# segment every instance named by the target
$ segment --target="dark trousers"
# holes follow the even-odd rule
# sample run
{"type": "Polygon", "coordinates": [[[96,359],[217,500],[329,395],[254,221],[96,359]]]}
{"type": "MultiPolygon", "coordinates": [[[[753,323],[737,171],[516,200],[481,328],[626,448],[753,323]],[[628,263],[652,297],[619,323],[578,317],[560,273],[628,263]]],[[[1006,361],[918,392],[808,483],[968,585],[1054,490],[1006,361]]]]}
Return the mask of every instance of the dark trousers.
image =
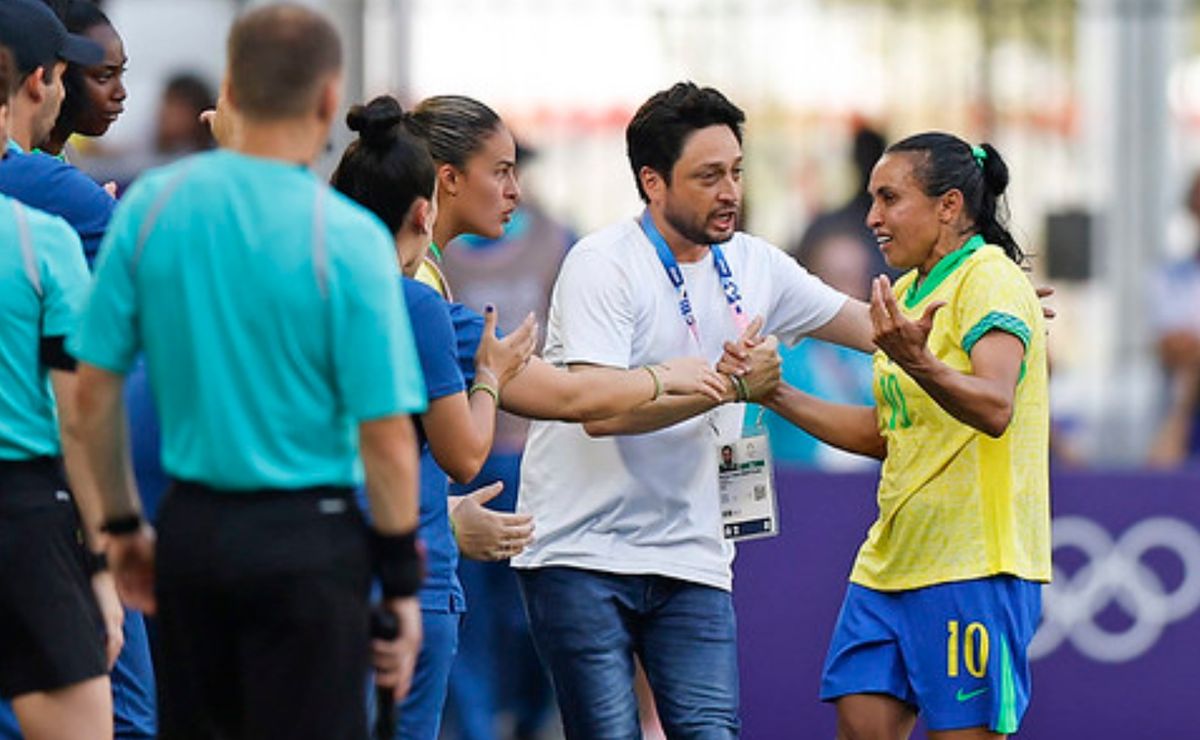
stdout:
{"type": "Polygon", "coordinates": [[[161,737],[171,739],[311,738],[315,740],[361,739],[366,736],[365,692],[369,661],[369,545],[366,525],[348,490],[329,488],[294,491],[221,492],[192,484],[175,484],[160,507],[156,590],[161,638],[161,737]]]}

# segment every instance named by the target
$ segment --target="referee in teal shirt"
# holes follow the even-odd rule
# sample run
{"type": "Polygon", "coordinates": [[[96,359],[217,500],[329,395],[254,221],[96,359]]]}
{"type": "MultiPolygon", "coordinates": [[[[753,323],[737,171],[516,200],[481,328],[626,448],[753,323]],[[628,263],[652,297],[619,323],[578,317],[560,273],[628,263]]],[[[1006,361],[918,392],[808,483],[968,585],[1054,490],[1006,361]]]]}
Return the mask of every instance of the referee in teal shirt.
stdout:
{"type": "MultiPolygon", "coordinates": [[[[121,612],[112,579],[89,549],[99,516],[94,493],[74,437],[59,432],[71,426],[74,418],[75,362],[63,348],[67,335],[73,331],[90,282],[77,235],[65,222],[0,194],[0,372],[0,696],[11,701],[20,726],[28,736],[98,738],[112,737],[112,709],[108,670],[121,644],[121,612]],[[78,487],[80,509],[64,474],[64,452],[72,483],[78,487]]],[[[17,72],[11,53],[0,46],[0,140],[5,139],[8,101],[17,72]]]]}
{"type": "Polygon", "coordinates": [[[341,46],[329,21],[300,6],[268,6],[241,16],[230,32],[224,97],[241,125],[233,149],[197,155],[141,177],[118,206],[101,248],[96,282],[71,349],[80,362],[80,426],[102,497],[111,563],[123,596],[133,605],[159,614],[161,653],[160,731],[163,738],[360,738],[365,736],[365,676],[372,657],[378,683],[404,693],[419,646],[416,444],[408,414],[424,411],[426,400],[389,236],[380,221],[318,181],[306,168],[323,148],[339,106],[341,46]],[[160,508],[157,544],[140,515],[129,472],[121,405],[123,376],[143,351],[153,394],[161,416],[163,466],[174,482],[160,508]],[[368,591],[372,565],[401,628],[399,640],[368,642],[368,591]],[[351,494],[364,469],[375,532],[369,533],[351,494]]]}

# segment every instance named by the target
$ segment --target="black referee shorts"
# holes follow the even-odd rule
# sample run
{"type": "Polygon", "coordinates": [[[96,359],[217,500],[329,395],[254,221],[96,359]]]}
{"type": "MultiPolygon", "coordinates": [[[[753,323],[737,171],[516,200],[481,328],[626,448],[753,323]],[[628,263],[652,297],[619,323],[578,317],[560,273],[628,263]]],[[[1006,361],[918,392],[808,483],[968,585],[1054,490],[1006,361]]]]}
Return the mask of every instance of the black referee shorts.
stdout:
{"type": "Polygon", "coordinates": [[[368,529],[349,489],[326,488],[288,491],[223,492],[192,484],[176,484],[167,492],[159,514],[156,591],[160,633],[160,737],[171,740],[209,738],[274,738],[334,740],[366,738],[365,702],[369,663],[369,604],[370,567],[368,529]]]}
{"type": "Polygon", "coordinates": [[[0,461],[0,696],[6,699],[33,692],[59,689],[106,674],[104,627],[86,569],[86,553],[79,516],[57,458],[40,458],[24,461],[0,461]]]}

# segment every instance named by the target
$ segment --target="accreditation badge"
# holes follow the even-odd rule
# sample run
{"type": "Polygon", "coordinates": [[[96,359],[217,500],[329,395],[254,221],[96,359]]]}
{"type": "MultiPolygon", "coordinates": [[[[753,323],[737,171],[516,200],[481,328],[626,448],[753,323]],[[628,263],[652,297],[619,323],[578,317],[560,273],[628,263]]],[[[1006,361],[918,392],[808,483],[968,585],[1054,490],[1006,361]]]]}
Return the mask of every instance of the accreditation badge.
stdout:
{"type": "Polygon", "coordinates": [[[741,436],[717,445],[720,505],[722,513],[724,538],[736,541],[776,536],[779,532],[776,495],[774,486],[768,434],[760,420],[742,432],[741,436]]]}

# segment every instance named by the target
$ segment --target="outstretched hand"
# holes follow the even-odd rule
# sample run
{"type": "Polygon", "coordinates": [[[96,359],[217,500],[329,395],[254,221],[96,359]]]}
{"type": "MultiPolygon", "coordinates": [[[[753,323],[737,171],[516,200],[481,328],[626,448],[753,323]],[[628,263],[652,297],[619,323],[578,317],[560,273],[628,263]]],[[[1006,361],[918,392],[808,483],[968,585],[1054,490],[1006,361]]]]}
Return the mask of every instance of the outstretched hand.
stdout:
{"type": "Polygon", "coordinates": [[[533,524],[531,515],[500,512],[485,508],[484,504],[498,496],[503,489],[503,483],[496,482],[465,495],[450,497],[450,514],[459,548],[463,555],[474,560],[491,561],[507,559],[519,554],[532,541],[533,524]]]}
{"type": "Polygon", "coordinates": [[[684,395],[699,394],[704,395],[719,403],[722,401],[726,384],[724,379],[701,357],[680,357],[658,364],[658,373],[664,393],[672,395],[684,395]]]}
{"type": "Polygon", "coordinates": [[[484,326],[480,342],[475,357],[477,374],[496,385],[498,391],[527,364],[532,354],[536,343],[538,330],[534,314],[530,312],[518,328],[503,338],[498,338],[495,332],[499,314],[494,307],[489,305],[484,314],[484,326]]]}
{"type": "Polygon", "coordinates": [[[241,122],[237,113],[231,109],[224,92],[222,91],[214,108],[203,111],[199,114],[199,121],[209,127],[214,139],[219,146],[226,148],[236,147],[239,142],[241,122]]]}
{"type": "Polygon", "coordinates": [[[877,347],[901,367],[907,370],[928,360],[930,355],[926,344],[936,313],[946,305],[946,301],[934,301],[925,310],[922,316],[915,322],[906,317],[899,308],[888,277],[881,275],[873,280],[870,307],[870,315],[873,327],[873,340],[877,347]]]}
{"type": "Polygon", "coordinates": [[[1041,304],[1043,316],[1046,320],[1053,320],[1057,315],[1056,310],[1045,303],[1046,299],[1052,297],[1055,293],[1054,287],[1049,285],[1043,285],[1035,287],[1035,292],[1041,304]]]}

